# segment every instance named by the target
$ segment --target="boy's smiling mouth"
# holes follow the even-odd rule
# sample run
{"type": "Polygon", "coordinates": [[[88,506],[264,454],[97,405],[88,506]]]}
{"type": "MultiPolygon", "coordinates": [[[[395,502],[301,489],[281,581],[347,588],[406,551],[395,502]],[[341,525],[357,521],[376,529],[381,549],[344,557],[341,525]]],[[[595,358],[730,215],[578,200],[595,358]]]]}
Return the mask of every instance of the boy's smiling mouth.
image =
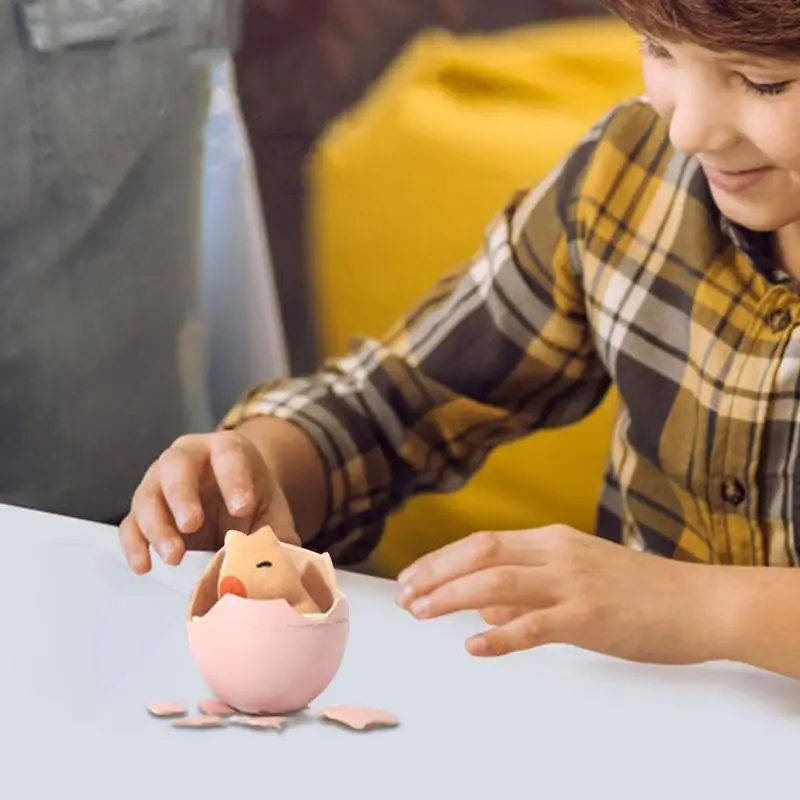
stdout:
{"type": "Polygon", "coordinates": [[[708,180],[711,185],[724,191],[734,193],[744,191],[753,187],[776,169],[770,166],[738,171],[723,170],[700,163],[708,180]]]}

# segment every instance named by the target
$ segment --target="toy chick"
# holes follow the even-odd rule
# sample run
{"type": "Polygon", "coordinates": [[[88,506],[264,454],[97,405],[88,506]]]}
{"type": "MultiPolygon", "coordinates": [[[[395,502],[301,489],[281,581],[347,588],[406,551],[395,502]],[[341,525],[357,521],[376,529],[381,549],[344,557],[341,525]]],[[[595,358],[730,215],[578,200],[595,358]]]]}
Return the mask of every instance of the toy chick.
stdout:
{"type": "Polygon", "coordinates": [[[250,599],[284,599],[300,614],[318,614],[321,610],[304,587],[299,569],[270,527],[267,526],[249,535],[232,529],[227,533],[224,547],[225,551],[219,575],[217,591],[220,598],[227,593],[250,599]]]}

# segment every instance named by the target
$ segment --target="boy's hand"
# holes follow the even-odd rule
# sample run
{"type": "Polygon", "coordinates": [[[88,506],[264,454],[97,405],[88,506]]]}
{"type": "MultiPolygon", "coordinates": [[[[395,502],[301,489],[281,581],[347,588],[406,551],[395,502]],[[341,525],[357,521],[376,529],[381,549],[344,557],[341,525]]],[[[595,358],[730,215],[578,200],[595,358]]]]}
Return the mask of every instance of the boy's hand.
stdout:
{"type": "Polygon", "coordinates": [[[715,659],[725,635],[725,609],[722,584],[713,568],[638,553],[608,541],[560,526],[534,530],[476,534],[423,557],[401,574],[399,604],[422,620],[464,610],[478,610],[492,629],[467,641],[468,652],[477,656],[496,656],[549,643],[562,643],[630,660],[677,664],[695,663],[715,659]]]}
{"type": "Polygon", "coordinates": [[[268,523],[282,541],[299,544],[288,502],[282,490],[258,449],[245,434],[234,431],[181,437],[148,470],[134,495],[130,512],[121,525],[119,535],[126,558],[134,571],[142,575],[152,569],[150,547],[168,564],[179,565],[187,548],[195,550],[215,550],[222,547],[225,533],[233,528],[247,533],[268,523]]]}

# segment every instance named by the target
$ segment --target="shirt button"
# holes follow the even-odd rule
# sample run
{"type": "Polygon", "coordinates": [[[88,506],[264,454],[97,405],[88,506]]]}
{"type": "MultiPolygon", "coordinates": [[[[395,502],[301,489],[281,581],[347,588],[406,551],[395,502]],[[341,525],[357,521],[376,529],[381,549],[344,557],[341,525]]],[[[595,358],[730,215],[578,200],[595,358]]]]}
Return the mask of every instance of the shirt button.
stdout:
{"type": "Polygon", "coordinates": [[[735,506],[739,505],[745,500],[746,494],[746,489],[742,482],[735,478],[728,478],[723,482],[722,489],[722,496],[725,502],[735,506]]]}
{"type": "Polygon", "coordinates": [[[786,309],[775,309],[768,315],[767,320],[769,326],[774,333],[784,332],[788,328],[792,321],[791,313],[786,309]]]}

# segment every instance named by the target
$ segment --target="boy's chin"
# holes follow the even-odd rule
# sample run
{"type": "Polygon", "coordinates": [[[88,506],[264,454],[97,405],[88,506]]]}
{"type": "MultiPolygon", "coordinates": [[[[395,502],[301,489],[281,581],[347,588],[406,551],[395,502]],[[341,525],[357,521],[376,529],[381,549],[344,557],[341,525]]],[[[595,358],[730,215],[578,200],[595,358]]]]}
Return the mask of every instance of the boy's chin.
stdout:
{"type": "Polygon", "coordinates": [[[759,203],[719,196],[715,192],[715,200],[722,214],[732,222],[748,230],[759,233],[771,233],[790,225],[800,222],[800,208],[792,214],[786,207],[780,208],[774,207],[772,203],[759,203]]]}

